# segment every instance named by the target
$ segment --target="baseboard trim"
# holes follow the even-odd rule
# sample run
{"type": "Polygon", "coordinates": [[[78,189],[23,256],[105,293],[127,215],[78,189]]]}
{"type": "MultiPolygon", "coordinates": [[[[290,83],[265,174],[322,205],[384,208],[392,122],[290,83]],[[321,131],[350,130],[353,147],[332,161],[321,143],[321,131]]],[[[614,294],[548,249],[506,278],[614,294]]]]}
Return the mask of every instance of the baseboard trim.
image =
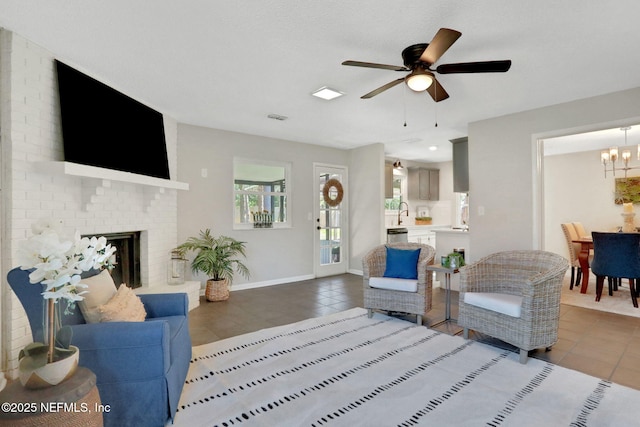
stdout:
{"type": "MultiPolygon", "coordinates": [[[[298,276],[275,279],[266,281],[254,282],[239,284],[235,284],[231,286],[231,292],[235,291],[259,288],[277,285],[289,283],[299,281],[310,280],[316,278],[312,275],[304,275],[298,276]]],[[[201,289],[200,296],[204,295],[206,290],[201,289]]]]}
{"type": "MultiPolygon", "coordinates": [[[[309,275],[305,275],[282,278],[265,281],[245,283],[232,285],[230,290],[233,291],[245,290],[265,287],[289,283],[300,281],[309,280],[315,279],[317,277],[311,274],[309,275]]],[[[362,276],[363,274],[362,270],[349,269],[347,272],[351,274],[362,276]]],[[[200,291],[200,295],[203,296],[205,295],[205,289],[201,287],[200,291]]]]}

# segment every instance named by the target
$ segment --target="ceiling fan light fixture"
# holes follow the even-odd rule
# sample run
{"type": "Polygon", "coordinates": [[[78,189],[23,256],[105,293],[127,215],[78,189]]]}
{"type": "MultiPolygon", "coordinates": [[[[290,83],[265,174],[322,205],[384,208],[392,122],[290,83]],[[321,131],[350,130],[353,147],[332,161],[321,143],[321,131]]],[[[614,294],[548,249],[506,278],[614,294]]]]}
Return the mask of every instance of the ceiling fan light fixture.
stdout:
{"type": "Polygon", "coordinates": [[[415,68],[406,78],[406,83],[409,88],[414,91],[419,92],[424,91],[430,87],[433,82],[433,74],[421,68],[415,68]]]}

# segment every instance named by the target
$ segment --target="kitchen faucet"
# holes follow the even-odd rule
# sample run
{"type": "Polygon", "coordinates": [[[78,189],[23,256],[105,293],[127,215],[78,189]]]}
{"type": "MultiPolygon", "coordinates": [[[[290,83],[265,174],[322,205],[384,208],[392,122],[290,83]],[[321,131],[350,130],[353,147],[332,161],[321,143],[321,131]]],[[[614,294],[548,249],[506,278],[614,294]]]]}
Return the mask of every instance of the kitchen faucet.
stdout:
{"type": "Polygon", "coordinates": [[[409,215],[409,207],[407,202],[400,202],[398,209],[398,218],[397,225],[401,225],[402,224],[401,217],[402,213],[406,213],[407,218],[409,215]],[[407,209],[403,210],[402,209],[402,205],[405,204],[407,209]]]}

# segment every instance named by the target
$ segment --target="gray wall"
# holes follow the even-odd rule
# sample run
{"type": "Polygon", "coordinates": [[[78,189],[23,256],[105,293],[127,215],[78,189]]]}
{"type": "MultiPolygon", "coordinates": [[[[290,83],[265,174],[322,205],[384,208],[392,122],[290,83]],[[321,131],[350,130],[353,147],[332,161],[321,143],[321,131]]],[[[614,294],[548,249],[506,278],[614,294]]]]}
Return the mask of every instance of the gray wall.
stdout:
{"type": "Polygon", "coordinates": [[[362,259],[368,250],[386,241],[386,232],[384,224],[384,148],[383,144],[373,144],[362,148],[353,149],[350,153],[350,162],[349,185],[351,190],[350,195],[349,215],[350,219],[350,270],[356,272],[362,272],[362,259]]]}
{"type": "MultiPolygon", "coordinates": [[[[348,166],[349,182],[348,194],[351,229],[349,270],[360,270],[363,251],[380,242],[383,226],[383,193],[381,189],[383,182],[383,149],[380,143],[352,151],[299,143],[183,124],[178,125],[178,180],[190,183],[190,190],[179,194],[178,203],[178,243],[198,234],[200,229],[211,228],[214,235],[227,235],[247,243],[247,264],[252,274],[248,281],[237,274],[233,281],[237,288],[281,283],[314,277],[313,251],[315,223],[309,216],[313,211],[313,198],[317,191],[313,174],[313,163],[348,166]],[[292,217],[292,229],[233,230],[232,205],[233,156],[269,160],[291,162],[293,187],[290,209],[292,217]],[[200,175],[203,168],[209,173],[205,179],[200,175]]],[[[206,280],[199,275],[196,280],[206,280]]]]}
{"type": "MultiPolygon", "coordinates": [[[[544,231],[542,192],[537,176],[543,165],[537,165],[536,139],[575,132],[609,128],[624,123],[639,123],[640,87],[630,90],[613,93],[472,123],[469,126],[470,220],[473,231],[470,236],[476,258],[501,250],[542,248],[544,231]]],[[[557,224],[548,224],[547,227],[557,227],[557,224]]]]}

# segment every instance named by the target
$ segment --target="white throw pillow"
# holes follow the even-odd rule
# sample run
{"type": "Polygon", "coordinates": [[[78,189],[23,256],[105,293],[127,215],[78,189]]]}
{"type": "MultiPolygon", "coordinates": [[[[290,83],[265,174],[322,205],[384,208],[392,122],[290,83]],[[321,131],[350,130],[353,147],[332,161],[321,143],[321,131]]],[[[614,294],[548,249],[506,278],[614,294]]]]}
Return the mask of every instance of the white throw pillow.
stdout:
{"type": "Polygon", "coordinates": [[[100,314],[98,311],[98,307],[107,303],[116,293],[117,289],[113,280],[108,270],[104,270],[97,275],[84,279],[79,282],[89,287],[82,289],[89,292],[82,295],[85,298],[77,303],[87,323],[100,323],[100,314]]]}

